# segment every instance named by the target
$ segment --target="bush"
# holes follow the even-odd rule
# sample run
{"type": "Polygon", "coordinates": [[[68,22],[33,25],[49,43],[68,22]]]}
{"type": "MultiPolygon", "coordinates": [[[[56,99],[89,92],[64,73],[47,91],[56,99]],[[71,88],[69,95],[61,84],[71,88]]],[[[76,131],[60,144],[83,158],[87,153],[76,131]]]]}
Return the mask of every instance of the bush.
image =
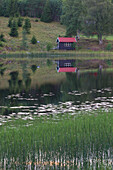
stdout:
{"type": "Polygon", "coordinates": [[[47,65],[48,67],[52,65],[52,61],[49,59],[47,59],[47,65]]]}
{"type": "Polygon", "coordinates": [[[110,51],[112,48],[112,44],[111,43],[107,44],[106,49],[106,50],[110,51]]]}
{"type": "Polygon", "coordinates": [[[47,51],[50,51],[52,47],[52,44],[50,43],[48,43],[46,47],[47,51]]]}
{"type": "Polygon", "coordinates": [[[6,42],[6,40],[4,38],[4,34],[1,33],[0,37],[0,41],[6,42]]]}
{"type": "Polygon", "coordinates": [[[31,40],[32,45],[33,44],[36,44],[37,42],[37,40],[35,36],[33,36],[31,40]]]}
{"type": "Polygon", "coordinates": [[[32,65],[31,68],[33,72],[34,74],[37,69],[37,66],[36,65],[32,65]]]}
{"type": "Polygon", "coordinates": [[[1,41],[0,43],[0,47],[3,47],[3,43],[1,41]]]}
{"type": "Polygon", "coordinates": [[[38,19],[35,19],[35,22],[38,22],[38,19]]]}

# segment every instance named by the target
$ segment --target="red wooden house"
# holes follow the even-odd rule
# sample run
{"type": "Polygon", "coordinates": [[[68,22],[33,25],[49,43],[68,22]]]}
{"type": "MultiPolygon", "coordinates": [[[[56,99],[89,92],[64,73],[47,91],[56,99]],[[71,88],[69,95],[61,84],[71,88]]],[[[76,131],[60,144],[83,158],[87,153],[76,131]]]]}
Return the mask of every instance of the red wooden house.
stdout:
{"type": "Polygon", "coordinates": [[[57,49],[64,50],[74,50],[75,48],[75,47],[74,43],[78,42],[76,40],[76,38],[72,37],[58,37],[57,40],[57,49]]]}

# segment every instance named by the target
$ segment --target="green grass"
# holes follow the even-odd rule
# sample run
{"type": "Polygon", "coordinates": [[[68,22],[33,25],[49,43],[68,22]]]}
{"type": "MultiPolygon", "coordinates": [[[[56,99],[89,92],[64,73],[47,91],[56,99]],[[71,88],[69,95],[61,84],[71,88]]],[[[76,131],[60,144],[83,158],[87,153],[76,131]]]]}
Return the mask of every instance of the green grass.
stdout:
{"type": "MultiPolygon", "coordinates": [[[[28,47],[28,51],[46,51],[46,45],[49,43],[51,43],[53,47],[56,46],[56,40],[59,35],[65,35],[65,27],[61,25],[57,22],[47,23],[41,22],[39,19],[39,22],[35,22],[35,19],[37,18],[30,18],[31,24],[31,34],[28,34],[27,37],[28,47]],[[40,43],[38,43],[35,45],[31,44],[31,42],[30,42],[33,35],[35,35],[35,36],[40,43]]],[[[4,48],[0,48],[1,52],[2,50],[7,53],[14,51],[13,52],[19,51],[20,53],[20,49],[22,42],[22,28],[20,28],[18,29],[19,33],[19,37],[17,38],[13,38],[9,36],[10,29],[11,28],[7,27],[8,23],[8,18],[4,17],[0,17],[0,33],[2,33],[6,36],[3,38],[5,38],[7,42],[5,43],[4,44],[4,48]]]]}
{"type": "Polygon", "coordinates": [[[6,167],[10,166],[23,167],[27,166],[28,162],[30,162],[33,168],[35,163],[37,166],[47,164],[45,167],[50,167],[51,161],[54,168],[56,162],[60,169],[64,164],[65,159],[65,166],[75,168],[82,168],[82,159],[83,161],[83,165],[84,169],[88,169],[94,166],[99,166],[104,168],[109,166],[109,169],[112,169],[111,165],[107,164],[109,163],[108,159],[112,159],[113,151],[113,128],[112,124],[113,120],[113,111],[107,113],[99,111],[99,114],[93,113],[94,114],[89,114],[74,116],[65,115],[53,116],[42,116],[38,118],[36,117],[32,120],[24,120],[20,119],[11,121],[0,127],[0,160],[4,162],[4,158],[7,158],[6,167]],[[92,158],[92,166],[90,163],[90,155],[92,158]],[[80,162],[80,167],[79,166],[79,160],[80,162]],[[77,163],[74,161],[77,160],[77,163]]]}
{"type": "MultiPolygon", "coordinates": [[[[107,35],[109,36],[105,35],[107,36],[103,35],[102,39],[103,37],[103,40],[108,40],[113,41],[113,35],[107,35]]],[[[80,37],[92,39],[97,39],[98,41],[98,39],[97,35],[86,37],[88,36],[82,35],[80,37]]]]}

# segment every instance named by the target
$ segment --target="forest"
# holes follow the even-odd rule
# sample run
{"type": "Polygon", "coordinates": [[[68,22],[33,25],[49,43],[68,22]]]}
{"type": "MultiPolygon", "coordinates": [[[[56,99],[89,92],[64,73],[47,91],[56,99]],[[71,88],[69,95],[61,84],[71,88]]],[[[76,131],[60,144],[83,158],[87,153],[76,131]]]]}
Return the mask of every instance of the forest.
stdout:
{"type": "Polygon", "coordinates": [[[25,16],[30,17],[35,17],[40,18],[41,21],[44,22],[48,23],[53,21],[57,21],[66,26],[66,36],[74,36],[78,34],[78,32],[82,32],[84,35],[88,36],[92,36],[97,35],[99,43],[100,44],[104,43],[102,42],[103,35],[111,35],[113,32],[113,0],[61,0],[32,0],[34,1],[26,0],[0,0],[0,16],[11,17],[25,16]]]}

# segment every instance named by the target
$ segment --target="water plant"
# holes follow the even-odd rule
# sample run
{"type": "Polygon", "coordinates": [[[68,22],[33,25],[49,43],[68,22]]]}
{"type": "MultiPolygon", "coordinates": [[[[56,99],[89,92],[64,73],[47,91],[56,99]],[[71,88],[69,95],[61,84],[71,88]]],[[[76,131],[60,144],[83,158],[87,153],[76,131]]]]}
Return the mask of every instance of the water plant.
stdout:
{"type": "Polygon", "coordinates": [[[97,112],[99,113],[91,114],[74,116],[66,115],[58,115],[51,117],[45,116],[38,117],[32,117],[31,121],[30,118],[22,120],[23,119],[13,120],[13,122],[8,122],[3,126],[0,127],[0,159],[2,163],[1,166],[5,166],[16,167],[22,167],[22,168],[30,166],[32,168],[36,167],[37,168],[41,167],[42,169],[48,167],[57,169],[59,168],[68,167],[72,169],[76,168],[81,169],[87,169],[99,167],[108,168],[113,168],[109,161],[112,161],[113,151],[113,135],[112,137],[113,132],[113,128],[112,124],[113,120],[113,115],[112,111],[107,112],[97,112]]]}

